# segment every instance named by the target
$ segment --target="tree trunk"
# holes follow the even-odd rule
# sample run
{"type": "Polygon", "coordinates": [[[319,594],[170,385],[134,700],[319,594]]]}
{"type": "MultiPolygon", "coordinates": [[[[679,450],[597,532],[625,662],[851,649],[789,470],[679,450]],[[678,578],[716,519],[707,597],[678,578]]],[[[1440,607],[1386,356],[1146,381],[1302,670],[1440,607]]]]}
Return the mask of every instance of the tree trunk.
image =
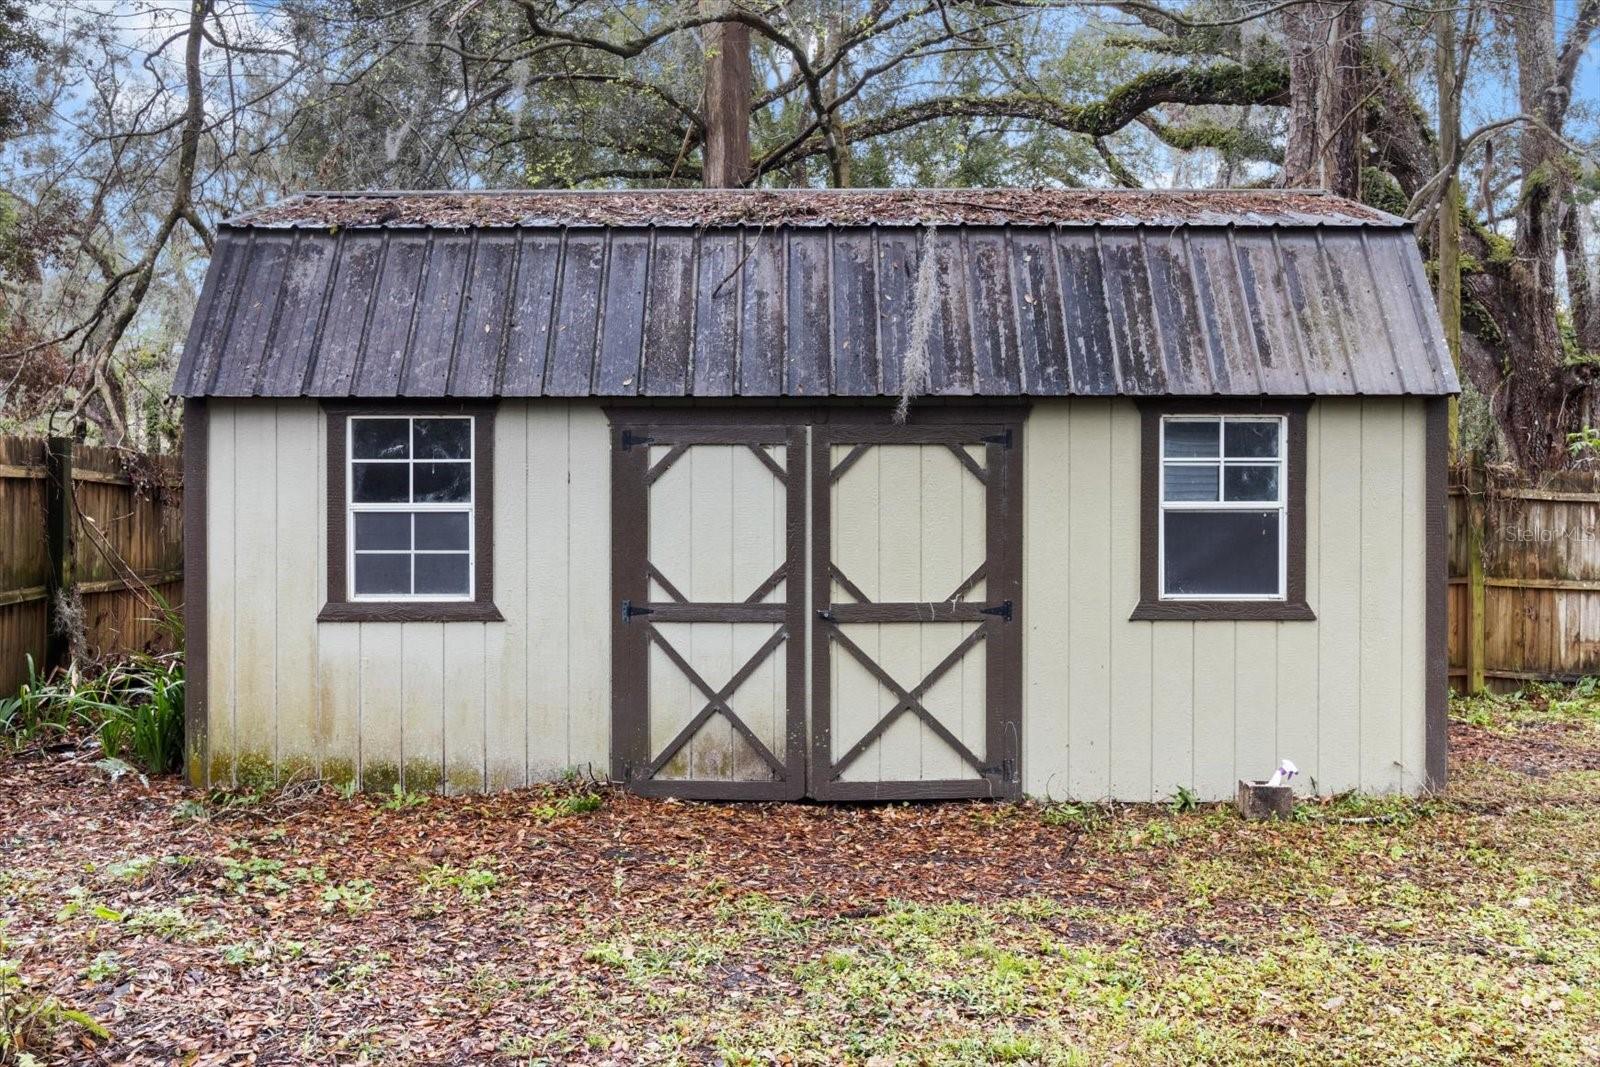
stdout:
{"type": "Polygon", "coordinates": [[[1360,112],[1363,92],[1362,64],[1364,4],[1357,0],[1303,4],[1286,8],[1281,18],[1288,49],[1290,80],[1289,127],[1283,174],[1286,187],[1321,187],[1352,199],[1360,195],[1360,140],[1363,124],[1360,112]]]}
{"type": "MultiPolygon", "coordinates": [[[[1564,174],[1562,145],[1542,129],[1525,127],[1518,138],[1522,193],[1516,216],[1515,262],[1508,276],[1515,307],[1506,353],[1511,368],[1506,388],[1506,438],[1523,470],[1539,471],[1558,461],[1565,439],[1565,383],[1562,366],[1563,354],[1557,323],[1556,259],[1559,246],[1559,214],[1564,174]]],[[[1523,112],[1541,116],[1552,129],[1560,129],[1565,114],[1550,115],[1550,89],[1555,83],[1554,0],[1522,0],[1510,10],[1518,64],[1518,93],[1523,112]]]]}
{"type": "MultiPolygon", "coordinates": [[[[1437,299],[1445,336],[1458,377],[1464,377],[1461,356],[1461,303],[1460,236],[1461,192],[1457,166],[1447,182],[1438,214],[1437,299]]],[[[1437,12],[1436,51],[1436,86],[1439,103],[1439,158],[1447,161],[1455,158],[1460,140],[1460,125],[1456,44],[1456,17],[1453,8],[1437,12]]],[[[1449,400],[1448,453],[1451,463],[1456,461],[1460,445],[1459,412],[1458,399],[1453,396],[1449,400]]]]}
{"type": "Polygon", "coordinates": [[[1566,269],[1570,306],[1576,342],[1580,350],[1586,353],[1600,353],[1600,275],[1591,256],[1591,238],[1593,234],[1593,219],[1588,206],[1571,201],[1566,207],[1561,224],[1562,251],[1566,269]]]}
{"type": "Polygon", "coordinates": [[[1360,111],[1364,86],[1362,67],[1364,4],[1350,1],[1340,9],[1338,5],[1327,5],[1330,40],[1324,51],[1323,99],[1318,113],[1318,143],[1321,151],[1322,185],[1337,195],[1360,199],[1360,111]]]}
{"type": "MultiPolygon", "coordinates": [[[[749,28],[742,23],[722,22],[705,26],[705,51],[704,108],[706,127],[704,153],[703,184],[708,188],[741,188],[749,181],[751,169],[750,120],[753,78],[751,65],[749,28]]],[[[723,0],[705,0],[705,8],[726,10],[723,0]]]]}

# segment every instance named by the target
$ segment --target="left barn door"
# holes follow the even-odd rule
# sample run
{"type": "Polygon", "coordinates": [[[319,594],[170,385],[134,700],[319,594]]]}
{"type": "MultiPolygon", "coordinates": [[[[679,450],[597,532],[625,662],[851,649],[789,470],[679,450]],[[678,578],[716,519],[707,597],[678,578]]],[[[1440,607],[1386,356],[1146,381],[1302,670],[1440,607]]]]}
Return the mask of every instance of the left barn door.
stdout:
{"type": "Polygon", "coordinates": [[[704,799],[797,799],[805,793],[805,430],[787,426],[673,425],[619,418],[613,423],[613,777],[641,793],[704,799]]]}

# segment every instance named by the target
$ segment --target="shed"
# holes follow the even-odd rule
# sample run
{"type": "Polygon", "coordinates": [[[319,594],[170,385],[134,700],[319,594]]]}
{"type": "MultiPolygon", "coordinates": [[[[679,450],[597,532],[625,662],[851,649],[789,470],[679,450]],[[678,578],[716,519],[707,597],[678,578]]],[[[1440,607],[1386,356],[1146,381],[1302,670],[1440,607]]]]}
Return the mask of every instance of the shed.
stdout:
{"type": "Polygon", "coordinates": [[[1414,792],[1443,784],[1446,746],[1444,488],[1447,396],[1458,389],[1409,222],[1316,192],[901,191],[309,193],[223,223],[174,387],[185,400],[189,643],[188,776],[213,785],[306,773],[371,789],[470,791],[518,786],[579,769],[651,794],[722,799],[1016,797],[1159,800],[1182,788],[1210,800],[1292,758],[1310,791],[1414,792]]]}

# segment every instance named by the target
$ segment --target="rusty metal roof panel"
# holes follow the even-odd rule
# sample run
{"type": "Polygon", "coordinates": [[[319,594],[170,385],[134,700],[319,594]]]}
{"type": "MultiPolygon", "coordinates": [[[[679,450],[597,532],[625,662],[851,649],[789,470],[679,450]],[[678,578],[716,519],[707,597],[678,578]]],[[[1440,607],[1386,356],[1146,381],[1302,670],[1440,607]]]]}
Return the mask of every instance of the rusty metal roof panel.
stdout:
{"type": "Polygon", "coordinates": [[[1286,395],[1443,395],[1457,388],[1410,228],[1382,225],[1081,226],[1077,225],[608,227],[358,227],[333,231],[305,227],[223,226],[181,363],[174,391],[184,396],[440,397],[851,397],[898,396],[908,372],[935,396],[1286,395]]]}

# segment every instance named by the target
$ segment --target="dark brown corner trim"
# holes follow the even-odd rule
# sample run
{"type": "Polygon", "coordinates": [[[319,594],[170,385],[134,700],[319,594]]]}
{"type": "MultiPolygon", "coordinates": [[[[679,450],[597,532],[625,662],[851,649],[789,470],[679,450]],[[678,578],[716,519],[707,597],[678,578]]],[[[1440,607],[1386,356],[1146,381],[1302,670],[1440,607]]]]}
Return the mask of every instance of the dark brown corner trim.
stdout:
{"type": "Polygon", "coordinates": [[[493,603],[493,529],[494,421],[497,405],[491,401],[425,401],[388,400],[368,402],[325,402],[322,407],[327,419],[327,601],[317,616],[318,622],[496,622],[504,619],[493,603]],[[347,528],[345,455],[346,421],[353,415],[474,415],[475,496],[474,537],[475,573],[473,601],[424,602],[352,602],[348,599],[346,565],[347,528]]]}
{"type": "Polygon", "coordinates": [[[1448,560],[1446,497],[1448,468],[1449,400],[1443,396],[1426,400],[1425,475],[1425,657],[1425,762],[1426,788],[1443,792],[1448,782],[1447,565],[1448,560]]]}
{"type": "Polygon", "coordinates": [[[185,679],[184,694],[184,777],[189,786],[203,789],[209,785],[208,719],[206,706],[208,681],[207,496],[209,429],[209,412],[204,399],[185,399],[183,406],[183,460],[184,628],[185,679]]]}
{"type": "Polygon", "coordinates": [[[1316,618],[1306,599],[1306,553],[1305,502],[1308,399],[1166,398],[1138,401],[1141,414],[1141,487],[1140,600],[1129,618],[1134,621],[1308,621],[1316,618]],[[1160,598],[1158,557],[1160,510],[1159,500],[1160,470],[1159,440],[1161,417],[1172,414],[1264,414],[1288,417],[1287,598],[1282,601],[1165,601],[1160,598]]]}

